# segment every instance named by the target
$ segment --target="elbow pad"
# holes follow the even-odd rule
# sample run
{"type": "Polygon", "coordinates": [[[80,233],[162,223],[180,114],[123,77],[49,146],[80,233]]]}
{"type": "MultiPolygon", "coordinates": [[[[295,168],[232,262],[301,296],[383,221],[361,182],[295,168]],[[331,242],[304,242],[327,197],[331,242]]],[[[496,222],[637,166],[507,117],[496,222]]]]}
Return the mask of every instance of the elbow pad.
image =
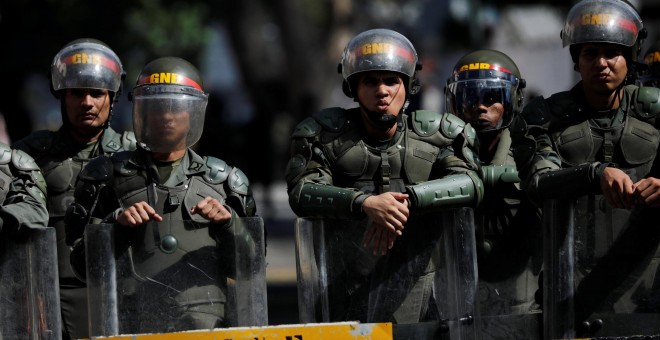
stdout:
{"type": "Polygon", "coordinates": [[[462,174],[452,175],[442,178],[425,182],[417,185],[407,186],[406,190],[410,198],[411,210],[420,213],[434,212],[444,208],[460,206],[477,206],[483,197],[484,190],[482,181],[473,173],[462,174]]]}
{"type": "Polygon", "coordinates": [[[330,217],[342,219],[352,219],[358,217],[363,212],[356,211],[353,203],[357,197],[363,194],[358,191],[327,185],[312,183],[304,183],[299,193],[293,192],[290,197],[290,204],[295,213],[300,217],[330,217]]]}
{"type": "Polygon", "coordinates": [[[490,188],[494,187],[499,183],[516,183],[520,182],[517,169],[515,165],[490,165],[486,166],[481,166],[481,178],[485,187],[490,188]]]}
{"type": "Polygon", "coordinates": [[[536,192],[539,199],[553,199],[560,198],[577,197],[589,194],[596,194],[600,192],[600,175],[606,166],[611,166],[610,164],[592,163],[587,163],[575,167],[565,168],[555,170],[547,171],[537,176],[536,183],[536,192]]]}

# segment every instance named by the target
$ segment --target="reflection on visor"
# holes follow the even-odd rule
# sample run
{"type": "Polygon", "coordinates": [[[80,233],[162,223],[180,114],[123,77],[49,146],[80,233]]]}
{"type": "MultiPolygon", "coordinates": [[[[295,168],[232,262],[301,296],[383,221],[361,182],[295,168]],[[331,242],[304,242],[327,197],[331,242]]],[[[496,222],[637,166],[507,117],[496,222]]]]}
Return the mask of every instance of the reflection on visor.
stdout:
{"type": "Polygon", "coordinates": [[[468,88],[457,94],[456,98],[457,102],[456,103],[458,108],[466,108],[476,106],[482,104],[487,107],[497,103],[506,104],[505,94],[502,88],[497,88],[493,89],[489,88],[468,88]]]}

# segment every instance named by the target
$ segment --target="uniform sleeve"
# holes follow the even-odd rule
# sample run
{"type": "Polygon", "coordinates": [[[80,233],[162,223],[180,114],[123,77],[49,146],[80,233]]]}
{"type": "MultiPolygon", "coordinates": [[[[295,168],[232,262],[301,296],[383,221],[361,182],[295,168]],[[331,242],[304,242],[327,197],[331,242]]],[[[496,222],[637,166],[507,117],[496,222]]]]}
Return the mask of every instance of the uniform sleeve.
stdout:
{"type": "Polygon", "coordinates": [[[46,203],[45,182],[39,170],[20,170],[12,166],[11,169],[12,178],[6,198],[0,209],[0,216],[2,219],[3,229],[8,229],[19,232],[29,229],[35,228],[43,228],[47,227],[49,218],[46,203]]]}
{"type": "Polygon", "coordinates": [[[538,97],[526,107],[522,113],[514,118],[511,127],[511,133],[513,154],[514,158],[521,182],[521,188],[534,197],[537,190],[538,176],[549,171],[561,168],[561,161],[553,146],[552,141],[548,133],[547,128],[541,125],[536,125],[532,118],[535,116],[549,116],[543,97],[538,97]]]}
{"type": "Polygon", "coordinates": [[[322,145],[312,137],[292,137],[291,157],[287,165],[286,177],[290,206],[298,217],[319,217],[342,218],[350,219],[364,217],[361,208],[361,204],[368,195],[355,189],[339,187],[333,184],[333,177],[330,167],[330,163],[322,145]]]}

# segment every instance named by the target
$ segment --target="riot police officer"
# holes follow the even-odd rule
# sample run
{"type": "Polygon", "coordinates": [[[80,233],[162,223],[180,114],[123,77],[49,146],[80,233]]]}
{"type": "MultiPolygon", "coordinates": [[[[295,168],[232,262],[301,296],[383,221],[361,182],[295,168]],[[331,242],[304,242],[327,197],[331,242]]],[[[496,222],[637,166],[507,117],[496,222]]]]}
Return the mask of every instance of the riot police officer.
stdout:
{"type": "Polygon", "coordinates": [[[526,197],[519,187],[519,181],[512,152],[509,125],[522,108],[523,90],[526,85],[516,64],[504,53],[494,50],[478,50],[466,54],[458,60],[445,88],[447,107],[449,111],[473,126],[477,132],[482,179],[484,183],[484,199],[475,213],[479,278],[479,295],[480,312],[485,331],[483,337],[508,339],[514,337],[531,339],[539,337],[537,320],[540,311],[534,298],[538,285],[538,279],[542,262],[540,225],[540,211],[526,197]]]}
{"type": "Polygon", "coordinates": [[[656,271],[658,238],[657,217],[660,204],[660,177],[657,154],[660,135],[658,118],[660,89],[626,84],[634,78],[633,67],[646,34],[638,13],[628,2],[615,0],[584,0],[571,7],[561,34],[563,45],[567,46],[581,80],[571,90],[555,94],[548,98],[538,97],[526,106],[512,124],[514,156],[524,188],[539,204],[544,204],[544,213],[548,226],[545,230],[544,309],[546,337],[551,338],[579,335],[607,335],[658,334],[657,322],[649,322],[644,316],[657,320],[658,294],[656,271]]]}
{"type": "MultiPolygon", "coordinates": [[[[129,314],[123,321],[121,332],[155,332],[203,329],[226,326],[227,278],[230,270],[225,268],[234,256],[220,257],[218,249],[231,249],[238,217],[255,216],[256,209],[247,178],[243,172],[214,157],[201,157],[190,148],[201,136],[208,96],[203,90],[202,80],[196,67],[181,58],[163,57],[148,63],[141,71],[131,94],[133,105],[133,124],[138,146],[137,150],[101,156],[89,163],[80,174],[74,203],[67,213],[67,231],[80,237],[86,222],[101,221],[117,225],[117,256],[128,256],[129,276],[121,278],[121,287],[132,287],[118,293],[129,314]]],[[[85,252],[84,238],[78,238],[70,260],[78,273],[84,276],[85,252]]]]}
{"type": "Polygon", "coordinates": [[[299,123],[292,135],[291,157],[286,172],[290,205],[298,217],[318,219],[329,226],[324,234],[327,264],[330,314],[326,321],[355,320],[373,322],[415,323],[423,320],[427,311],[433,277],[436,265],[431,258],[441,228],[431,214],[445,207],[477,205],[482,196],[482,183],[478,177],[474,146],[474,131],[456,116],[427,111],[405,112],[410,96],[418,92],[420,86],[416,72],[421,68],[416,51],[408,39],[399,33],[388,29],[374,29],[360,33],[350,40],[343,53],[340,64],[344,93],[357,103],[358,107],[347,109],[335,107],[322,110],[299,123]]]}
{"type": "Polygon", "coordinates": [[[87,305],[85,285],[72,274],[69,264],[69,247],[66,243],[64,220],[66,209],[73,200],[73,191],[77,175],[89,160],[97,156],[135,148],[135,139],[132,132],[117,133],[109,126],[114,104],[120,97],[122,82],[125,74],[120,59],[105,43],[94,39],[85,38],[75,40],[65,45],[54,57],[50,69],[51,91],[61,104],[62,127],[57,131],[37,131],[13,144],[12,148],[23,150],[34,158],[41,169],[48,185],[48,197],[49,226],[56,227],[57,235],[58,267],[60,278],[60,290],[64,337],[69,338],[81,338],[89,336],[87,329],[87,305]]]}
{"type": "Polygon", "coordinates": [[[644,63],[647,67],[644,73],[640,78],[640,83],[644,86],[660,87],[660,40],[658,40],[652,44],[646,52],[643,59],[644,63]]]}

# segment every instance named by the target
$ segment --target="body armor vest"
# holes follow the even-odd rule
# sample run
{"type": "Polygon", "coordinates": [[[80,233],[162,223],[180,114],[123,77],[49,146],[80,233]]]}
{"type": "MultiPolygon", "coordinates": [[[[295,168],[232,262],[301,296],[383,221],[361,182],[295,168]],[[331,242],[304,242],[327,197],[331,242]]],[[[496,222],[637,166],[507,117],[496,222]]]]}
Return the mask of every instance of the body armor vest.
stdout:
{"type": "MultiPolygon", "coordinates": [[[[395,139],[385,148],[376,148],[365,143],[360,134],[360,127],[353,121],[360,118],[356,116],[352,120],[348,118],[343,125],[333,131],[326,127],[322,118],[317,118],[325,129],[317,139],[328,158],[335,186],[355,188],[366,193],[378,194],[389,191],[404,192],[406,184],[415,184],[429,180],[433,165],[437,160],[441,147],[449,145],[454,136],[445,136],[440,130],[442,124],[451,118],[419,111],[410,116],[402,114],[395,139]],[[415,119],[424,120],[426,125],[418,124],[426,129],[422,132],[416,131],[415,119]],[[427,113],[430,117],[422,118],[427,113]]],[[[351,111],[343,111],[342,116],[349,116],[351,111]]]]}
{"type": "MultiPolygon", "coordinates": [[[[648,174],[657,153],[660,140],[660,133],[655,126],[656,117],[649,117],[643,112],[639,112],[643,104],[633,105],[638,87],[630,85],[623,88],[623,98],[616,114],[618,119],[609,127],[600,127],[591,120],[586,120],[585,114],[574,99],[575,90],[556,94],[546,100],[547,106],[536,112],[543,112],[539,120],[549,127],[551,137],[556,151],[565,165],[572,166],[599,161],[606,163],[613,162],[620,168],[624,170],[633,170],[638,180],[648,174]]],[[[539,117],[527,116],[528,124],[533,125],[538,122],[539,117]]],[[[529,112],[537,111],[533,109],[529,112]]]]}
{"type": "MultiPolygon", "coordinates": [[[[210,184],[201,173],[197,176],[188,177],[181,183],[173,187],[151,183],[144,169],[132,169],[124,161],[115,162],[113,189],[121,207],[125,208],[142,201],[149,203],[164,220],[160,222],[149,222],[143,227],[137,228],[136,235],[132,235],[128,243],[134,277],[141,281],[147,277],[153,278],[170,269],[179,267],[191,258],[204,254],[203,260],[195,260],[194,263],[209,263],[210,268],[198,268],[197,272],[203,272],[210,278],[217,278],[219,269],[217,264],[222,262],[217,256],[218,241],[210,227],[219,228],[197,214],[191,215],[190,210],[205,197],[210,196],[224,203],[227,196],[221,183],[210,184]],[[213,261],[209,256],[215,257],[213,261]]],[[[191,268],[176,269],[184,272],[191,268]]],[[[180,168],[174,171],[183,171],[180,168]]]]}

